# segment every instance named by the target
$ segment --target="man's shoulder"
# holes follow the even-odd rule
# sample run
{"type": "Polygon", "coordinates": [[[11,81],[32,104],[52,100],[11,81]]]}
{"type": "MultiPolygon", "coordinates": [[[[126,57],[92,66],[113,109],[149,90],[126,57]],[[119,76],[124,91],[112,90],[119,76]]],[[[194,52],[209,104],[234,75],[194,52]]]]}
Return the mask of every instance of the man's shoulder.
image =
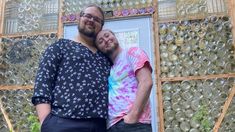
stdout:
{"type": "Polygon", "coordinates": [[[72,40],[61,38],[59,39],[54,43],[59,44],[66,44],[72,42],[72,40]]]}
{"type": "Polygon", "coordinates": [[[73,41],[68,39],[61,38],[55,41],[55,42],[50,45],[50,46],[54,47],[58,47],[62,49],[66,49],[71,46],[67,46],[69,45],[74,45],[72,44],[76,42],[73,41]]]}
{"type": "Polygon", "coordinates": [[[133,50],[139,50],[141,48],[137,47],[130,47],[129,46],[128,51],[133,50]]]}
{"type": "Polygon", "coordinates": [[[128,55],[132,55],[141,54],[146,54],[145,51],[138,47],[131,47],[126,50],[126,51],[128,55]]]}

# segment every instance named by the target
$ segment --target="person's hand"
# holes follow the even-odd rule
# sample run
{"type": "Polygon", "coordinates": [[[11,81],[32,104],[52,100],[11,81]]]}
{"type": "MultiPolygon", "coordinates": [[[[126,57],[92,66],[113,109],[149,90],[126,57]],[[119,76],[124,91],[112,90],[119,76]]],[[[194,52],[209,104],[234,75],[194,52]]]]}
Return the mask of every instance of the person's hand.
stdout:
{"type": "Polygon", "coordinates": [[[42,125],[44,121],[49,114],[45,115],[44,116],[39,118],[40,124],[41,125],[42,125]]]}
{"type": "Polygon", "coordinates": [[[41,126],[43,122],[44,122],[45,118],[41,119],[39,119],[40,123],[41,126]]]}
{"type": "Polygon", "coordinates": [[[129,113],[123,117],[124,122],[128,124],[134,124],[138,122],[138,117],[135,115],[131,113],[129,113]]]}
{"type": "Polygon", "coordinates": [[[48,115],[49,113],[50,115],[51,110],[51,108],[50,104],[38,104],[37,106],[36,104],[36,109],[41,126],[43,122],[48,115]]]}
{"type": "Polygon", "coordinates": [[[41,121],[40,119],[40,123],[41,127],[44,120],[41,121]]]}

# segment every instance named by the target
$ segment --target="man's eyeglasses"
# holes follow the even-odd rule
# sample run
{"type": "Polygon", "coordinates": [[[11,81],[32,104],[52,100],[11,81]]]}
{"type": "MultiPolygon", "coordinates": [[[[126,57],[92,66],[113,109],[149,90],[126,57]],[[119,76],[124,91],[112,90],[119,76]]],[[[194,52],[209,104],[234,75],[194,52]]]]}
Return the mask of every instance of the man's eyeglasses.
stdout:
{"type": "Polygon", "coordinates": [[[92,15],[88,13],[83,13],[82,12],[81,17],[89,18],[87,19],[92,19],[92,17],[94,21],[101,24],[102,26],[104,22],[105,21],[100,18],[92,15]]]}

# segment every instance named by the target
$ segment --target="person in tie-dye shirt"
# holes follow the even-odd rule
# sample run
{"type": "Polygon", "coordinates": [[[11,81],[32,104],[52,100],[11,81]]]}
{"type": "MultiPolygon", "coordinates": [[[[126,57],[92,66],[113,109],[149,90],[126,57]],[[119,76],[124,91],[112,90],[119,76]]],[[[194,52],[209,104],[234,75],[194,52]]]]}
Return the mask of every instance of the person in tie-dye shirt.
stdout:
{"type": "Polygon", "coordinates": [[[108,108],[109,112],[108,124],[108,132],[151,132],[151,113],[149,99],[150,94],[153,82],[151,74],[152,70],[150,64],[149,59],[145,52],[139,48],[134,47],[127,49],[122,49],[119,45],[119,43],[113,32],[110,30],[106,29],[99,32],[96,39],[96,45],[99,50],[108,56],[113,63],[108,81],[109,83],[109,104],[108,108]]]}

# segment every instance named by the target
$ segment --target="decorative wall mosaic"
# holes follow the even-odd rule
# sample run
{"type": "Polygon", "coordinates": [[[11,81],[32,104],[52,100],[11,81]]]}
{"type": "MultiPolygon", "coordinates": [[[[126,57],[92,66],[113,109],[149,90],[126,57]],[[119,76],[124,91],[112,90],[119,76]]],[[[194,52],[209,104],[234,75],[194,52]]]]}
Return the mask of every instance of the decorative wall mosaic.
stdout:
{"type": "Polygon", "coordinates": [[[230,132],[235,131],[235,96],[234,96],[232,101],[228,109],[228,111],[227,111],[225,116],[221,125],[220,124],[219,132],[230,132]]]}
{"type": "MultiPolygon", "coordinates": [[[[216,78],[218,79],[198,80],[194,81],[168,82],[163,83],[163,88],[162,86],[163,94],[164,115],[165,127],[165,131],[169,132],[194,131],[192,132],[212,131],[213,127],[219,116],[222,110],[224,103],[226,100],[232,87],[235,82],[235,78],[227,78],[229,79],[221,78],[216,78]]],[[[230,109],[227,114],[227,118],[225,124],[222,128],[224,130],[230,130],[235,131],[234,127],[230,127],[234,122],[234,117],[229,115],[234,115],[235,107],[231,104],[230,109]]]]}
{"type": "Polygon", "coordinates": [[[207,15],[208,11],[207,2],[206,0],[176,0],[177,8],[177,16],[183,17],[184,16],[193,15],[197,14],[198,15],[207,15]]]}
{"type": "MultiPolygon", "coordinates": [[[[110,12],[110,11],[105,12],[106,18],[113,17],[123,17],[130,16],[139,15],[150,14],[154,13],[154,9],[151,5],[151,7],[140,8],[126,9],[115,10],[110,12]]],[[[79,13],[71,13],[73,14],[63,15],[61,19],[62,19],[62,22],[74,22],[78,21],[80,16],[79,17],[79,13]]]]}
{"type": "Polygon", "coordinates": [[[211,16],[204,19],[198,20],[185,21],[165,23],[159,24],[160,43],[161,65],[161,77],[170,77],[193,76],[199,76],[217,74],[231,73],[235,72],[235,67],[234,50],[231,30],[232,26],[229,17],[219,17],[211,16]]]}
{"type": "Polygon", "coordinates": [[[28,36],[24,38],[7,39],[3,39],[2,47],[3,46],[5,50],[5,51],[0,58],[0,59],[7,69],[3,70],[0,69],[1,76],[6,79],[5,80],[2,85],[32,85],[34,82],[35,75],[37,71],[38,65],[40,58],[46,47],[47,47],[51,44],[57,40],[57,36],[54,34],[51,34],[47,35],[28,36]]]}
{"type": "Polygon", "coordinates": [[[65,0],[63,4],[64,4],[64,15],[75,14],[79,13],[84,7],[90,4],[94,4],[98,5],[105,11],[112,11],[122,9],[127,9],[140,8],[152,6],[152,0],[88,0],[84,1],[78,0],[65,0]]]}
{"type": "Polygon", "coordinates": [[[58,0],[26,0],[18,1],[14,0],[10,0],[6,2],[5,16],[4,14],[5,19],[4,24],[4,33],[7,34],[13,34],[27,32],[32,32],[52,30],[57,30],[58,20],[58,11],[59,13],[58,6],[58,0]]]}
{"type": "Polygon", "coordinates": [[[105,14],[106,18],[113,17],[131,16],[136,15],[151,14],[154,12],[154,8],[152,5],[152,0],[94,0],[82,1],[76,0],[72,1],[68,0],[65,0],[64,3],[64,7],[63,14],[62,18],[61,18],[63,22],[76,22],[79,18],[79,12],[87,5],[91,4],[96,4],[100,6],[105,12],[105,14]]]}
{"type": "Polygon", "coordinates": [[[161,20],[165,20],[165,19],[169,20],[172,19],[176,19],[180,20],[181,19],[185,20],[185,19],[198,17],[200,18],[213,14],[227,14],[228,10],[227,5],[227,0],[158,0],[158,9],[159,19],[161,20]]]}
{"type": "Polygon", "coordinates": [[[3,132],[8,132],[9,129],[6,122],[4,117],[2,113],[0,111],[0,123],[1,121],[0,127],[0,131],[3,132]]]}
{"type": "MultiPolygon", "coordinates": [[[[19,132],[29,132],[30,130],[31,123],[28,118],[31,116],[37,115],[36,114],[35,108],[32,106],[31,99],[33,90],[0,90],[0,102],[2,105],[4,110],[8,116],[11,123],[14,131],[19,132]]],[[[6,122],[4,120],[6,119],[2,118],[2,112],[0,112],[0,131],[3,132],[9,132],[9,129],[6,122]]]]}

